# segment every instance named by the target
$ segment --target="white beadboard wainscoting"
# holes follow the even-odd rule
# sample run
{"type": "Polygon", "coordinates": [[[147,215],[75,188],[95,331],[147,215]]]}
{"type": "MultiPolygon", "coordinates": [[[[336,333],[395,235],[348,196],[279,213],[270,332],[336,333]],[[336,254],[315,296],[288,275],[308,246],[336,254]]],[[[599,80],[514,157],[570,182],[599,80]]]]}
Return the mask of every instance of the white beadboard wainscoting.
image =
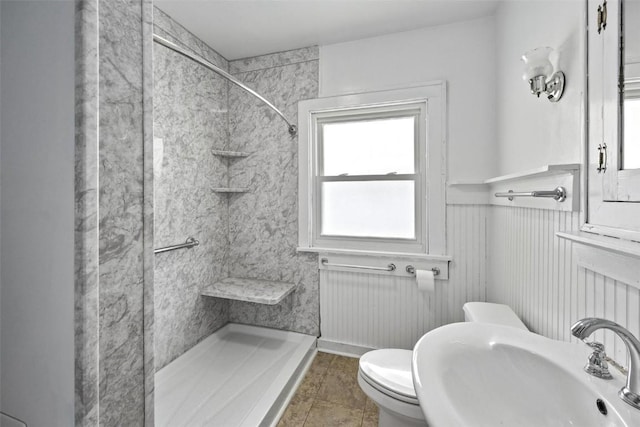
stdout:
{"type": "Polygon", "coordinates": [[[462,305],[468,301],[484,301],[486,293],[487,255],[487,214],[490,208],[482,205],[449,205],[447,209],[447,242],[448,252],[452,257],[449,272],[449,281],[436,280],[436,291],[432,294],[419,292],[414,278],[395,277],[357,272],[334,271],[322,270],[320,276],[320,314],[321,330],[320,347],[357,353],[367,349],[392,347],[411,349],[423,334],[436,327],[449,323],[463,320],[462,305]]]}
{"type": "MultiPolygon", "coordinates": [[[[559,340],[571,341],[570,327],[576,320],[591,316],[609,319],[627,327],[635,336],[640,336],[640,289],[579,266],[570,241],[556,236],[559,231],[576,232],[580,227],[579,213],[545,209],[476,205],[448,205],[447,210],[447,238],[448,252],[452,256],[449,281],[436,281],[436,292],[432,295],[418,292],[414,279],[403,277],[391,277],[358,272],[320,271],[321,346],[355,352],[359,349],[394,347],[410,349],[425,332],[444,324],[463,320],[462,305],[467,301],[487,301],[509,304],[532,331],[559,340]]],[[[595,332],[593,339],[604,342],[607,350],[615,359],[625,363],[626,347],[613,333],[602,331],[595,332]]]]}
{"type": "MultiPolygon", "coordinates": [[[[640,336],[640,290],[619,281],[579,266],[573,251],[574,242],[556,237],[555,233],[559,231],[574,232],[580,230],[579,213],[527,208],[514,208],[493,206],[489,215],[488,240],[490,255],[490,262],[488,274],[487,301],[509,304],[532,331],[555,339],[571,340],[570,328],[573,322],[585,317],[602,317],[616,322],[627,328],[636,336],[640,336]]],[[[613,333],[600,330],[594,334],[593,339],[604,343],[607,351],[614,359],[622,362],[626,361],[626,347],[613,333]]]]}

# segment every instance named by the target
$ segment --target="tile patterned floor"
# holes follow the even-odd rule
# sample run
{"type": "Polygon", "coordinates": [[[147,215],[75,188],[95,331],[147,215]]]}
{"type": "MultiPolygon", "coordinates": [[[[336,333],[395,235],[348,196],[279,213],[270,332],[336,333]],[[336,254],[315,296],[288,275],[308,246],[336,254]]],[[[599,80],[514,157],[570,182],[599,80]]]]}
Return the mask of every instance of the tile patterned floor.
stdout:
{"type": "Polygon", "coordinates": [[[358,359],[318,352],[302,382],[288,406],[277,427],[319,427],[323,426],[340,427],[376,427],[378,423],[378,411],[376,406],[361,390],[357,382],[358,359]]]}

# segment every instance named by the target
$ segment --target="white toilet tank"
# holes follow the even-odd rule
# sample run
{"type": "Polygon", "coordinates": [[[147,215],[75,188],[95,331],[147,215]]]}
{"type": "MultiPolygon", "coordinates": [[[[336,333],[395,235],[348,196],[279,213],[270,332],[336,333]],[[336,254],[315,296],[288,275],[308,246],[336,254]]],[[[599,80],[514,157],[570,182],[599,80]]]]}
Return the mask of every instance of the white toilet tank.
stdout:
{"type": "Polygon", "coordinates": [[[518,328],[524,330],[528,330],[528,329],[521,320],[508,305],[483,302],[468,302],[463,305],[463,310],[465,314],[465,321],[472,322],[491,323],[518,328]]]}

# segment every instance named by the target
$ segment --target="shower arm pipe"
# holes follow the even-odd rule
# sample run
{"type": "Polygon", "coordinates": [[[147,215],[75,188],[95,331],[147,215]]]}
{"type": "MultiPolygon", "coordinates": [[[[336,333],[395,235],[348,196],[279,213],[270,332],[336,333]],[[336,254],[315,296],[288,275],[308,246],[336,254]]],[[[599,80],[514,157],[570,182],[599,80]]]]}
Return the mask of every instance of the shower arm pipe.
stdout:
{"type": "Polygon", "coordinates": [[[153,38],[154,42],[164,46],[198,63],[223,77],[260,100],[281,117],[288,127],[288,131],[291,136],[295,136],[297,133],[297,126],[290,123],[281,111],[261,95],[244,84],[231,74],[200,56],[154,33],[153,38]]]}

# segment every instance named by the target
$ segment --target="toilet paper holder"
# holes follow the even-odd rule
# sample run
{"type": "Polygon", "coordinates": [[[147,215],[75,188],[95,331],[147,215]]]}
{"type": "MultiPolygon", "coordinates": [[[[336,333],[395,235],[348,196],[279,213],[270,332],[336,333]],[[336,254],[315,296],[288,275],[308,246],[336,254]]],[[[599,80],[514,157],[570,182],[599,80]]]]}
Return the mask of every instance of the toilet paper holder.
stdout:
{"type": "MultiPolygon", "coordinates": [[[[407,265],[405,269],[406,272],[412,275],[415,275],[416,270],[414,266],[412,265],[407,265]]],[[[438,267],[434,267],[430,269],[433,272],[434,276],[438,276],[440,274],[440,270],[438,267]]]]}

